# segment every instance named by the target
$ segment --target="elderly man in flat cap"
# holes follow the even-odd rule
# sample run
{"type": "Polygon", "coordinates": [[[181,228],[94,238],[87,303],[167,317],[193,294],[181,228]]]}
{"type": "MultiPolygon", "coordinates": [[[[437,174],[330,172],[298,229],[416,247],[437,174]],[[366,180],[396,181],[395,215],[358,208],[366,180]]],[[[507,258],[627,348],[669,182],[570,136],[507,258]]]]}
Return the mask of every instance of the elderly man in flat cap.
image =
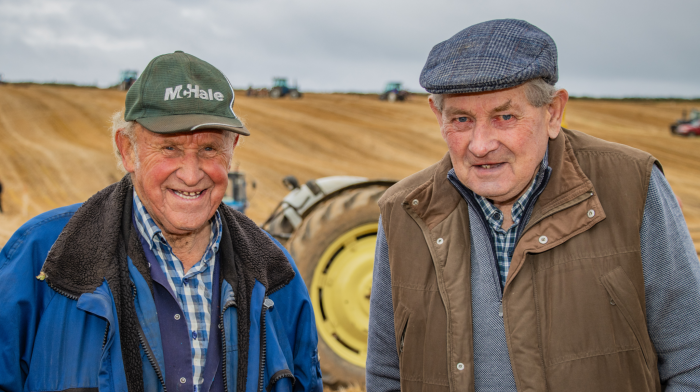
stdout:
{"type": "Polygon", "coordinates": [[[114,116],[113,133],[116,155],[128,175],[83,203],[50,211],[31,220],[16,232],[0,253],[0,348],[0,391],[186,391],[190,392],[263,391],[322,391],[314,317],[306,288],[289,254],[248,218],[221,203],[228,182],[227,174],[238,137],[250,134],[232,110],[234,91],[225,76],[210,64],[180,51],[154,58],[126,95],[126,112],[114,116]]]}
{"type": "Polygon", "coordinates": [[[516,20],[494,20],[469,27],[432,49],[421,75],[421,85],[432,94],[429,101],[449,150],[440,162],[395,184],[380,200],[381,215],[371,300],[366,382],[368,391],[661,391],[699,390],[700,382],[700,266],[679,206],[662,172],[659,162],[647,153],[560,127],[568,93],[554,87],[558,77],[556,46],[550,36],[527,22],[516,20]]]}

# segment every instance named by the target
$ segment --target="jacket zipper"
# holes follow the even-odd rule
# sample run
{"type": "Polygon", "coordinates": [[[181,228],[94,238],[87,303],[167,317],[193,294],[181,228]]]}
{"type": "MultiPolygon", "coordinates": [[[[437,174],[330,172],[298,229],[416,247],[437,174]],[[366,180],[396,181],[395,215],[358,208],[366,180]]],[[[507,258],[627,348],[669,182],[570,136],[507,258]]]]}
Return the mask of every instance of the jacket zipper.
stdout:
{"type": "Polygon", "coordinates": [[[292,387],[294,387],[295,383],[295,379],[291,371],[285,369],[285,370],[278,371],[275,375],[272,376],[269,383],[268,382],[267,392],[270,392],[276,383],[280,380],[284,378],[290,378],[292,383],[292,387]]]}
{"type": "Polygon", "coordinates": [[[227,309],[232,306],[236,306],[235,299],[230,301],[226,302],[221,312],[220,319],[219,328],[221,333],[222,355],[222,374],[224,389],[226,391],[228,391],[227,368],[226,361],[227,357],[226,348],[226,337],[224,323],[224,314],[227,309]]]}
{"type": "MultiPolygon", "coordinates": [[[[163,388],[163,392],[167,392],[167,390],[162,373],[155,359],[150,347],[147,343],[140,326],[138,328],[138,335],[140,344],[144,351],[151,365],[154,369],[163,388]]],[[[137,290],[135,284],[132,282],[130,282],[132,287],[132,303],[136,298],[137,290]]]]}
{"type": "MultiPolygon", "coordinates": [[[[67,292],[58,288],[53,285],[47,280],[46,281],[47,285],[53,290],[57,292],[59,294],[76,301],[79,299],[79,296],[74,295],[67,292]]],[[[108,322],[107,324],[104,335],[102,345],[102,350],[104,350],[108,338],[109,324],[108,322]]]]}
{"type": "Polygon", "coordinates": [[[108,322],[105,331],[105,333],[103,339],[102,346],[102,350],[104,350],[108,338],[109,324],[108,322]]]}
{"type": "Polygon", "coordinates": [[[265,297],[262,308],[261,312],[261,316],[260,349],[260,360],[259,377],[259,381],[258,392],[262,392],[264,385],[264,369],[266,358],[266,332],[265,325],[266,323],[265,316],[267,309],[272,307],[274,303],[269,297],[265,297]]]}
{"type": "MultiPolygon", "coordinates": [[[[162,374],[150,348],[146,343],[140,327],[139,326],[138,331],[140,344],[144,350],[149,361],[155,370],[161,384],[164,392],[167,392],[164,380],[162,374]]],[[[72,300],[78,300],[79,296],[74,295],[56,287],[47,280],[45,281],[49,287],[58,293],[72,300]]],[[[135,301],[136,295],[136,285],[131,281],[132,291],[132,301],[135,301]]],[[[109,325],[108,325],[103,339],[102,350],[105,347],[108,335],[109,325]]]]}
{"type": "Polygon", "coordinates": [[[67,292],[63,290],[58,288],[49,282],[48,277],[45,281],[49,287],[58,293],[72,300],[76,300],[76,302],[79,298],[79,296],[74,295],[67,292]]]}

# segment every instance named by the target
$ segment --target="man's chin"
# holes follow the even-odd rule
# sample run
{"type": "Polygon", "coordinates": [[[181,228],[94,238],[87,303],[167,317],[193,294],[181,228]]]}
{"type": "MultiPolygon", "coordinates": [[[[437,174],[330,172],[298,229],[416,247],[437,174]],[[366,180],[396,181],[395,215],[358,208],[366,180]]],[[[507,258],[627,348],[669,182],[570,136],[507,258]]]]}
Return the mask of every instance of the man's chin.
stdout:
{"type": "Polygon", "coordinates": [[[202,217],[183,219],[179,219],[176,217],[167,220],[160,229],[167,233],[174,235],[186,235],[198,232],[209,225],[210,217],[202,217]]]}
{"type": "Polygon", "coordinates": [[[480,196],[490,200],[494,202],[500,203],[508,200],[509,198],[508,194],[503,191],[503,190],[495,188],[489,187],[473,187],[475,188],[470,188],[474,193],[480,196]]]}

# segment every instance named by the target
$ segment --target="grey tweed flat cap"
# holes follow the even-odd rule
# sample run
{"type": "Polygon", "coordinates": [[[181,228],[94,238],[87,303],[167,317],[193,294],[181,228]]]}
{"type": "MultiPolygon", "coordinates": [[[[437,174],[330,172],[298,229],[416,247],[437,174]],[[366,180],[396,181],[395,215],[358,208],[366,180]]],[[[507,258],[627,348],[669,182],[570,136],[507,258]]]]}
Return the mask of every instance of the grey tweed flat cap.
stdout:
{"type": "Polygon", "coordinates": [[[549,35],[535,26],[525,21],[512,19],[502,19],[489,21],[471,26],[461,31],[449,39],[434,46],[430,53],[420,76],[420,83],[429,93],[444,94],[451,94],[493,91],[517,86],[531,79],[542,78],[549,84],[554,85],[558,79],[557,52],[555,43],[549,35]]]}

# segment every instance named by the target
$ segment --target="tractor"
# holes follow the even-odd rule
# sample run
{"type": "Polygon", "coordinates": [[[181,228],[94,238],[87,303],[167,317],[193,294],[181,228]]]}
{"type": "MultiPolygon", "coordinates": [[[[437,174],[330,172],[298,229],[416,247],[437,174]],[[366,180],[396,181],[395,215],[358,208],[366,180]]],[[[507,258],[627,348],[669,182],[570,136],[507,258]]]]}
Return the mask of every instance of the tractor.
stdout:
{"type": "Polygon", "coordinates": [[[138,73],[136,70],[123,70],[120,74],[119,90],[124,91],[128,91],[129,89],[137,79],[138,73]]]}
{"type": "Polygon", "coordinates": [[[379,208],[376,202],[395,181],[382,179],[372,180],[363,177],[335,176],[310,180],[301,186],[295,177],[287,176],[282,181],[289,191],[261,227],[286,247],[295,261],[309,292],[314,310],[319,338],[318,348],[324,383],[334,387],[356,384],[364,385],[364,380],[369,319],[369,300],[371,291],[374,256],[378,228],[379,208]]]}
{"type": "MultiPolygon", "coordinates": [[[[237,170],[233,172],[228,173],[228,186],[223,199],[223,203],[244,214],[248,206],[249,205],[246,192],[246,181],[244,173],[237,170]]],[[[254,181],[251,185],[254,190],[256,185],[254,181]]]]}
{"type": "Polygon", "coordinates": [[[402,85],[401,82],[388,82],[383,93],[379,95],[379,99],[382,100],[391,102],[400,101],[405,101],[410,94],[408,91],[401,89],[402,85]]]}
{"type": "Polygon", "coordinates": [[[302,94],[300,92],[297,85],[291,87],[287,85],[287,78],[281,78],[277,77],[273,79],[273,86],[269,92],[269,97],[276,99],[283,97],[288,95],[291,99],[295,99],[300,98],[302,94]]]}
{"type": "MultiPolygon", "coordinates": [[[[369,318],[369,299],[371,294],[374,253],[378,228],[379,209],[376,202],[396,180],[372,180],[363,177],[341,176],[326,177],[308,181],[301,185],[295,177],[290,175],[281,180],[290,193],[284,197],[261,227],[289,250],[308,289],[314,310],[319,339],[318,349],[321,362],[324,383],[335,388],[352,384],[364,384],[369,318]]],[[[243,213],[248,204],[245,191],[246,183],[244,174],[237,170],[229,174],[229,184],[224,203],[243,213]]]]}
{"type": "Polygon", "coordinates": [[[682,118],[671,124],[670,129],[672,134],[687,136],[692,137],[696,136],[700,136],[700,111],[696,109],[691,110],[689,118],[686,118],[686,113],[684,110],[682,118]]]}

